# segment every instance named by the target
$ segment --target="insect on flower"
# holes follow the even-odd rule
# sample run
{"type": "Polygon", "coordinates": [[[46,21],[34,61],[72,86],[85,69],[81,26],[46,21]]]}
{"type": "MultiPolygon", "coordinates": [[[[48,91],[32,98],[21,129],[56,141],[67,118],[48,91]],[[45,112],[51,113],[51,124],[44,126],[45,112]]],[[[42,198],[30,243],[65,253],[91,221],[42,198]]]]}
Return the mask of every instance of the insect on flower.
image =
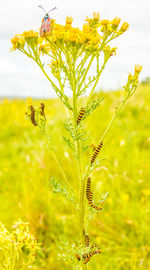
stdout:
{"type": "Polygon", "coordinates": [[[44,35],[42,34],[45,33],[51,32],[51,18],[49,17],[49,13],[53,10],[58,8],[56,7],[53,8],[48,12],[47,13],[41,5],[38,7],[42,8],[45,13],[46,13],[43,19],[42,18],[42,22],[40,30],[40,36],[44,35]]]}

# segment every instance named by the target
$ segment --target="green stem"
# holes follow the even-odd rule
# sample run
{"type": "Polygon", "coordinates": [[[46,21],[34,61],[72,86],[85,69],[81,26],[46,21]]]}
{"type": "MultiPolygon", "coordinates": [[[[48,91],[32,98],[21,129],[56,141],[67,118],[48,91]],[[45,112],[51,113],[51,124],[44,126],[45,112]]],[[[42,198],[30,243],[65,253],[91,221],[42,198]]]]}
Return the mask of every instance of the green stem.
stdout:
{"type": "Polygon", "coordinates": [[[93,54],[90,60],[85,72],[81,82],[78,87],[78,94],[85,80],[87,74],[89,70],[94,59],[95,55],[93,54]]]}
{"type": "MultiPolygon", "coordinates": [[[[76,137],[76,146],[77,164],[78,168],[79,186],[79,202],[80,220],[80,228],[82,244],[84,241],[84,232],[83,215],[83,200],[82,196],[83,192],[82,193],[83,188],[82,181],[82,170],[81,153],[81,147],[80,142],[76,137]]],[[[75,68],[75,62],[74,60],[73,75],[73,107],[74,121],[74,125],[75,131],[77,128],[77,100],[76,85],[75,68]]]]}
{"type": "Polygon", "coordinates": [[[65,182],[70,189],[71,189],[70,185],[65,174],[63,169],[59,161],[56,156],[54,151],[51,149],[51,152],[54,159],[57,164],[58,167],[62,175],[65,182]]]}
{"type": "Polygon", "coordinates": [[[106,61],[104,61],[103,65],[100,71],[99,72],[99,73],[93,87],[89,95],[87,102],[87,105],[89,103],[94,91],[96,87],[102,72],[103,71],[108,60],[106,61]]]}

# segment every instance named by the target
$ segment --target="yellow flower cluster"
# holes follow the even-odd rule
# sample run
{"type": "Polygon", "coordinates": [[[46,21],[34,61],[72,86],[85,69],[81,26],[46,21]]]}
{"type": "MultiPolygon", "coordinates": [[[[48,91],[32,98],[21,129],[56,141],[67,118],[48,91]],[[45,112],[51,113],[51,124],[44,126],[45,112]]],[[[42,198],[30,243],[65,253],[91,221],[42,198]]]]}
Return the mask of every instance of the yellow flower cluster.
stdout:
{"type": "Polygon", "coordinates": [[[22,35],[27,43],[31,46],[33,45],[37,45],[39,41],[39,33],[37,31],[35,32],[32,30],[27,31],[23,32],[23,35],[22,35]]]}
{"type": "Polygon", "coordinates": [[[64,25],[57,24],[53,19],[51,22],[51,31],[43,34],[40,38],[39,33],[32,30],[23,32],[23,35],[16,35],[11,41],[13,46],[12,50],[24,48],[25,43],[32,48],[39,45],[38,50],[39,48],[39,53],[46,54],[54,47],[50,45],[54,44],[59,45],[65,44],[69,46],[73,45],[79,48],[84,44],[85,46],[85,50],[92,49],[96,49],[103,40],[103,38],[107,38],[112,35],[118,36],[127,30],[129,26],[126,22],[122,24],[121,28],[118,31],[118,27],[120,23],[120,18],[114,18],[111,22],[107,19],[103,20],[100,20],[100,16],[98,12],[93,12],[93,18],[86,18],[86,22],[83,26],[82,31],[78,28],[72,27],[72,23],[73,21],[72,17],[66,17],[66,24],[64,25]]]}
{"type": "Polygon", "coordinates": [[[15,37],[11,39],[12,46],[13,44],[12,50],[21,49],[23,49],[25,45],[25,43],[26,43],[31,46],[34,46],[38,44],[39,43],[40,43],[39,33],[37,31],[35,32],[32,30],[27,31],[23,32],[23,34],[15,35],[15,37]]]}
{"type": "Polygon", "coordinates": [[[11,39],[11,42],[13,46],[11,49],[11,50],[22,49],[24,48],[25,42],[24,37],[21,35],[15,35],[15,37],[11,39]]]}
{"type": "Polygon", "coordinates": [[[5,229],[4,225],[0,223],[0,245],[1,249],[0,264],[2,263],[7,264],[8,262],[12,270],[11,265],[16,269],[18,269],[18,263],[21,269],[22,269],[25,264],[28,265],[35,261],[35,257],[37,252],[39,249],[39,245],[35,239],[32,235],[29,230],[28,224],[23,222],[19,220],[19,221],[14,224],[14,230],[11,232],[5,229]]]}

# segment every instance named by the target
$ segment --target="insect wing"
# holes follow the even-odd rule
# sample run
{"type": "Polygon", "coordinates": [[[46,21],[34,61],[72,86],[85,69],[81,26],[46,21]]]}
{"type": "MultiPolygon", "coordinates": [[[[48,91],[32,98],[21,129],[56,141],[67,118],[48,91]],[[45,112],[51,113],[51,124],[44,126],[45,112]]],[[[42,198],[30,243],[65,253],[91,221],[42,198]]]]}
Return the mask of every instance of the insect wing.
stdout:
{"type": "Polygon", "coordinates": [[[51,30],[51,21],[49,16],[47,15],[46,14],[44,18],[43,18],[40,30],[40,35],[42,35],[44,33],[50,32],[51,30]]]}

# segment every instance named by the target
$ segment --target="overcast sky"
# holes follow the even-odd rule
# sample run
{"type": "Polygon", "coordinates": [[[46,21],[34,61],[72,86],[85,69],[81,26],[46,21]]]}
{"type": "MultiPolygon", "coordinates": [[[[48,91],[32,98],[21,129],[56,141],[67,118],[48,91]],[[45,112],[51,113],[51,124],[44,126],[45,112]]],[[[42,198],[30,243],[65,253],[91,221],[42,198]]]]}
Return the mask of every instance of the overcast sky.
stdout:
{"type": "Polygon", "coordinates": [[[73,27],[81,26],[86,16],[92,17],[93,11],[100,11],[100,18],[105,18],[112,19],[117,16],[130,24],[129,30],[123,35],[114,41],[113,45],[118,47],[117,56],[112,58],[109,63],[100,80],[99,87],[105,89],[115,89],[124,85],[128,76],[128,72],[133,72],[135,64],[142,64],[143,68],[140,80],[150,75],[150,0],[100,0],[77,0],[73,1],[65,0],[32,0],[34,1],[28,0],[2,0],[0,8],[0,96],[24,96],[47,97],[54,96],[54,92],[50,92],[49,84],[48,82],[34,62],[30,60],[24,55],[19,52],[9,52],[11,45],[10,40],[16,33],[21,33],[25,30],[33,29],[37,30],[40,26],[42,18],[44,15],[43,11],[37,5],[42,5],[47,11],[56,5],[59,8],[50,15],[59,23],[65,23],[66,16],[71,16],[74,18],[73,27]]]}

